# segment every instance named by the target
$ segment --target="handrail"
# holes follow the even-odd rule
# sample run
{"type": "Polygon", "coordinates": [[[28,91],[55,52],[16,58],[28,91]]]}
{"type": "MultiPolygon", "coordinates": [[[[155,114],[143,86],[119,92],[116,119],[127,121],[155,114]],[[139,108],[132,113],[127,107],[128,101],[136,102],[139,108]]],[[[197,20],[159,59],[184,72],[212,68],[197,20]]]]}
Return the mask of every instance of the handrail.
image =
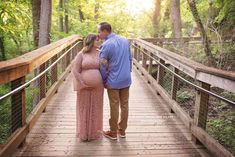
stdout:
{"type": "Polygon", "coordinates": [[[8,83],[7,88],[11,88],[11,91],[0,97],[0,107],[7,107],[7,109],[11,111],[8,116],[12,117],[5,122],[3,121],[0,122],[8,127],[3,127],[3,131],[10,135],[6,137],[0,139],[5,143],[1,143],[0,156],[11,156],[12,153],[19,145],[24,143],[26,136],[30,131],[41,114],[45,109],[49,101],[57,91],[59,87],[63,82],[70,72],[72,67],[71,63],[76,55],[82,48],[82,43],[81,39],[78,35],[75,35],[65,38],[51,44],[45,46],[21,56],[14,59],[8,61],[0,62],[0,85],[8,83]],[[37,68],[36,76],[35,76],[27,82],[26,77],[31,76],[33,71],[37,68]],[[32,109],[26,114],[26,107],[31,107],[32,109]],[[35,95],[31,90],[32,88],[37,91],[35,95]],[[30,101],[26,102],[26,100],[34,100],[29,102],[30,101]],[[26,95],[27,92],[30,95],[26,95]]]}
{"type": "MultiPolygon", "coordinates": [[[[139,50],[141,51],[150,58],[151,58],[158,64],[159,64],[166,69],[171,73],[179,78],[185,82],[191,85],[196,88],[196,89],[204,92],[214,96],[230,104],[235,106],[235,102],[234,102],[219,95],[203,88],[187,80],[181,76],[170,69],[168,67],[157,60],[152,56],[144,51],[145,50],[139,50]]],[[[132,45],[132,46],[138,48],[138,47],[133,44],[132,45]]]]}
{"type": "Polygon", "coordinates": [[[0,101],[4,99],[9,96],[10,96],[19,91],[23,89],[33,82],[38,79],[47,72],[55,65],[66,55],[67,55],[67,53],[80,43],[83,41],[79,41],[77,42],[65,52],[64,53],[63,55],[62,55],[54,62],[48,67],[43,71],[35,77],[22,85],[18,87],[6,94],[2,96],[0,96],[0,101]]]}
{"type": "Polygon", "coordinates": [[[78,35],[75,35],[68,37],[55,42],[45,46],[32,51],[16,58],[9,60],[0,62],[0,74],[1,78],[0,81],[0,85],[11,81],[26,75],[44,63],[44,61],[50,59],[50,58],[58,53],[69,45],[75,42],[76,40],[81,39],[78,35]]]}
{"type": "Polygon", "coordinates": [[[218,142],[207,133],[206,129],[208,114],[209,102],[213,103],[214,98],[219,98],[217,99],[231,104],[234,108],[235,102],[232,101],[210,91],[210,86],[212,85],[235,93],[235,72],[229,72],[213,68],[209,68],[201,64],[188,59],[163,48],[159,47],[148,42],[140,39],[132,39],[132,44],[134,51],[133,62],[139,72],[143,75],[150,85],[149,87],[153,90],[160,94],[165,101],[166,101],[170,108],[182,121],[191,131],[192,135],[192,139],[196,144],[199,140],[214,156],[221,156],[232,157],[233,155],[227,150],[218,142]],[[187,86],[186,90],[190,90],[194,93],[194,97],[190,97],[190,105],[194,105],[194,115],[193,117],[182,108],[180,103],[178,99],[177,91],[185,88],[187,86]],[[186,79],[180,75],[179,74],[183,73],[190,77],[200,85],[197,85],[186,79]],[[152,76],[153,68],[157,68],[157,69],[152,76]],[[170,69],[169,66],[175,70],[170,69]],[[213,99],[209,100],[211,96],[213,99]],[[222,83],[220,82],[222,79],[222,83]],[[183,85],[182,87],[179,85],[183,85]]]}
{"type": "Polygon", "coordinates": [[[235,72],[221,70],[209,67],[206,66],[191,60],[185,57],[179,55],[148,42],[141,39],[135,39],[131,41],[133,41],[134,45],[135,43],[141,46],[142,48],[147,50],[153,53],[155,53],[161,58],[168,62],[172,65],[193,78],[200,81],[205,82],[214,86],[219,87],[223,89],[225,89],[231,92],[235,92],[235,72]]]}
{"type": "MultiPolygon", "coordinates": [[[[140,38],[142,39],[149,42],[158,43],[164,43],[162,44],[169,43],[180,42],[187,43],[185,42],[190,43],[202,43],[202,38],[200,37],[190,37],[174,38],[162,38],[160,37],[156,38],[152,38],[148,37],[150,38],[140,38]]],[[[222,40],[224,42],[230,42],[234,40],[234,37],[223,37],[222,40]]],[[[217,43],[217,41],[210,41],[212,44],[213,42],[217,43]]]]}

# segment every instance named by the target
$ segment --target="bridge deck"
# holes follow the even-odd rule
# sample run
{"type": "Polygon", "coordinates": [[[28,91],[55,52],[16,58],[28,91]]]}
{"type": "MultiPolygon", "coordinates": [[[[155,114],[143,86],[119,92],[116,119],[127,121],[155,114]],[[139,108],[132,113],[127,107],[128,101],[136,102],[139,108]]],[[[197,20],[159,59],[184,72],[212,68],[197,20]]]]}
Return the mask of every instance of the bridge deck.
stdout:
{"type": "MultiPolygon", "coordinates": [[[[189,131],[175,114],[170,112],[165,103],[160,97],[155,95],[148,87],[144,80],[142,80],[140,75],[134,70],[132,74],[133,78],[133,84],[130,91],[130,106],[129,125],[127,131],[127,139],[118,139],[118,141],[111,141],[105,138],[90,142],[80,142],[75,135],[75,110],[76,94],[72,89],[72,85],[71,76],[69,76],[59,89],[58,93],[55,95],[49,103],[45,113],[43,113],[32,130],[27,137],[25,146],[14,153],[14,156],[132,156],[177,157],[200,156],[208,156],[207,152],[203,146],[192,144],[190,131],[189,131]]],[[[109,107],[106,93],[105,92],[104,115],[104,129],[108,129],[109,107]]]]}

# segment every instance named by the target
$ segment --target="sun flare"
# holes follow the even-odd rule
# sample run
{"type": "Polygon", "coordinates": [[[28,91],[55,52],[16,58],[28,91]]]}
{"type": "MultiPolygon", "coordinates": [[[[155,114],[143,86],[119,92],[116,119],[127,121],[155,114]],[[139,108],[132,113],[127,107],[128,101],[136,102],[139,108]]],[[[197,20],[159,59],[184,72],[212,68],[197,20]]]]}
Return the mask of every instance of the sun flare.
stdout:
{"type": "Polygon", "coordinates": [[[137,14],[143,11],[144,11],[154,8],[154,5],[153,0],[126,0],[126,4],[127,8],[128,11],[133,14],[137,14]]]}

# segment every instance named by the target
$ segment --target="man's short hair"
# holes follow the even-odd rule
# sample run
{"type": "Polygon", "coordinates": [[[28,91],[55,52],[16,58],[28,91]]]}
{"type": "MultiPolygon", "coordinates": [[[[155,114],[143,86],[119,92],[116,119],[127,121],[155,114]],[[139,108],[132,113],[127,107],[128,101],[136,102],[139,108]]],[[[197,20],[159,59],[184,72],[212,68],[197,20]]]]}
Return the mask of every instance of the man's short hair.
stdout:
{"type": "Polygon", "coordinates": [[[98,25],[100,25],[100,30],[103,31],[105,30],[110,33],[112,32],[112,28],[110,24],[107,22],[102,22],[98,25]]]}

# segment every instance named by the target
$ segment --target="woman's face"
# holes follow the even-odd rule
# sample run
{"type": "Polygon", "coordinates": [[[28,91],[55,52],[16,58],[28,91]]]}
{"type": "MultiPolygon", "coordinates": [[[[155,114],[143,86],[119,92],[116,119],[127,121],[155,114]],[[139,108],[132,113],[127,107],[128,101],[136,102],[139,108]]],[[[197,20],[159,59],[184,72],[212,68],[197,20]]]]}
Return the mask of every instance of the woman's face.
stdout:
{"type": "Polygon", "coordinates": [[[94,42],[94,47],[99,48],[101,44],[98,36],[94,42]]]}

